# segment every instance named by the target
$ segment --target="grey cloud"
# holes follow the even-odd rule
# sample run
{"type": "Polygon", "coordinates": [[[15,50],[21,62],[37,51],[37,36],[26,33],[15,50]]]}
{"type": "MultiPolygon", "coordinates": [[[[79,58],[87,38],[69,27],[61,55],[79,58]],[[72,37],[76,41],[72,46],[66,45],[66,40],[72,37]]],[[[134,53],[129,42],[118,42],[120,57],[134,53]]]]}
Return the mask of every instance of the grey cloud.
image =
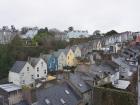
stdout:
{"type": "Polygon", "coordinates": [[[91,32],[97,29],[99,29],[104,32],[113,29],[115,29],[119,31],[125,31],[127,30],[136,31],[140,30],[140,24],[139,20],[140,18],[140,14],[139,12],[140,8],[139,3],[140,5],[140,0],[0,0],[0,11],[1,15],[0,20],[0,26],[5,25],[9,25],[13,24],[18,27],[27,26],[37,26],[42,27],[47,26],[50,28],[56,27],[57,28],[63,30],[67,29],[68,26],[73,26],[77,29],[83,29],[88,30],[91,32]]]}

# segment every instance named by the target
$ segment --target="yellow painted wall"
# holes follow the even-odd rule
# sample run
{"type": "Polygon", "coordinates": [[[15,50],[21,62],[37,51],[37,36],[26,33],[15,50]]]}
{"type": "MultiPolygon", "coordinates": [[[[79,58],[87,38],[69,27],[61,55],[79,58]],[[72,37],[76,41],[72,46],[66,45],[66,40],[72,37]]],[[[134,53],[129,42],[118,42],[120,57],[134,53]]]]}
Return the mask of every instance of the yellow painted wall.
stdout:
{"type": "Polygon", "coordinates": [[[70,49],[68,53],[67,54],[67,58],[66,62],[67,60],[67,65],[70,66],[74,66],[75,64],[75,57],[74,52],[70,49]]]}

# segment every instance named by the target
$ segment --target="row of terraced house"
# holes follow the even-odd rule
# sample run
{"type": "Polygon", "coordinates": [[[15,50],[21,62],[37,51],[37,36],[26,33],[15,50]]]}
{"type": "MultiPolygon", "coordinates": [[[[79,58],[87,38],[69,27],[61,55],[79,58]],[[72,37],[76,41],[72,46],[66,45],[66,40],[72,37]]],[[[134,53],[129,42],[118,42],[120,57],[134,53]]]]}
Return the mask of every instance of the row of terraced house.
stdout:
{"type": "MultiPolygon", "coordinates": [[[[133,41],[137,42],[139,37],[139,33],[124,32],[126,33],[119,34],[112,36],[104,37],[100,37],[86,43],[84,43],[65,48],[66,49],[60,49],[49,54],[45,54],[41,53],[39,57],[28,57],[28,61],[16,61],[12,68],[10,69],[9,74],[9,80],[10,84],[6,84],[0,85],[0,92],[3,94],[0,94],[0,100],[1,98],[2,100],[1,95],[4,95],[3,99],[7,99],[9,105],[12,105],[19,102],[22,98],[21,88],[22,86],[37,87],[39,86],[38,81],[44,82],[48,80],[48,73],[51,72],[63,71],[64,66],[76,66],[78,63],[77,59],[80,58],[86,58],[88,54],[94,51],[95,50],[101,50],[117,53],[117,50],[120,50],[124,43],[129,41],[133,41]],[[116,43],[117,43],[117,45],[121,45],[120,49],[118,47],[120,46],[117,46],[118,49],[116,50],[116,43]],[[6,96],[4,91],[2,90],[6,91],[9,94],[11,95],[7,95],[6,96]],[[128,36],[130,37],[131,35],[131,40],[128,40],[128,36]],[[137,38],[135,39],[132,37],[136,36],[137,38]],[[114,46],[112,50],[112,47],[109,46],[114,46]],[[119,41],[117,40],[120,39],[119,41]],[[6,97],[9,96],[8,98],[6,97]]],[[[69,80],[64,82],[63,83],[47,89],[47,90],[43,89],[37,92],[37,98],[38,104],[35,105],[50,105],[48,104],[57,105],[61,104],[76,105],[92,105],[92,95],[91,86],[101,84],[99,83],[106,82],[110,82],[116,87],[123,87],[117,84],[123,81],[119,81],[120,77],[120,75],[126,76],[126,78],[130,76],[128,70],[125,63],[123,67],[123,62],[120,66],[120,61],[118,61],[113,55],[112,58],[113,63],[111,62],[104,62],[99,66],[96,65],[89,62],[93,65],[91,65],[87,68],[86,68],[81,72],[82,71],[77,71],[73,74],[70,73],[67,77],[67,73],[58,77],[59,80],[69,80]],[[55,94],[58,93],[60,97],[59,96],[55,94]],[[55,97],[55,99],[54,99],[50,97],[55,97]],[[125,70],[123,69],[126,68],[125,70]],[[80,104],[83,103],[85,104],[80,104]]],[[[129,82],[126,81],[125,82],[128,86],[129,82]]]]}

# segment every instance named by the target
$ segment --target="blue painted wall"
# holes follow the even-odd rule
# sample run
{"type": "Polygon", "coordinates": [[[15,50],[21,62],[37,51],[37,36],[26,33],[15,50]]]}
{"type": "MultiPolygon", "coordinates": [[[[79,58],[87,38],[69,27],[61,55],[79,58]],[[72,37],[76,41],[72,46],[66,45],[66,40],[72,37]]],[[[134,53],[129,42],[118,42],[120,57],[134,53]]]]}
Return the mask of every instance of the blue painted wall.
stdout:
{"type": "Polygon", "coordinates": [[[48,59],[47,63],[48,71],[50,72],[59,70],[58,69],[58,60],[54,55],[50,55],[52,56],[48,59]]]}

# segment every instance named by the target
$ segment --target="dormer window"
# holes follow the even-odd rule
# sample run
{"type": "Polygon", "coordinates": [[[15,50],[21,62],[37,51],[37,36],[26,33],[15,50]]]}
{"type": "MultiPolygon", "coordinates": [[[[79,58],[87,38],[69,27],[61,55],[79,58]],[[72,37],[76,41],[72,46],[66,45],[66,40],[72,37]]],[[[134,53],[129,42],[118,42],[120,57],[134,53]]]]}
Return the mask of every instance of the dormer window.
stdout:
{"type": "Polygon", "coordinates": [[[83,86],[80,82],[79,85],[81,88],[83,86]]]}
{"type": "Polygon", "coordinates": [[[45,99],[46,104],[49,105],[50,104],[50,100],[49,99],[45,99]]]}

